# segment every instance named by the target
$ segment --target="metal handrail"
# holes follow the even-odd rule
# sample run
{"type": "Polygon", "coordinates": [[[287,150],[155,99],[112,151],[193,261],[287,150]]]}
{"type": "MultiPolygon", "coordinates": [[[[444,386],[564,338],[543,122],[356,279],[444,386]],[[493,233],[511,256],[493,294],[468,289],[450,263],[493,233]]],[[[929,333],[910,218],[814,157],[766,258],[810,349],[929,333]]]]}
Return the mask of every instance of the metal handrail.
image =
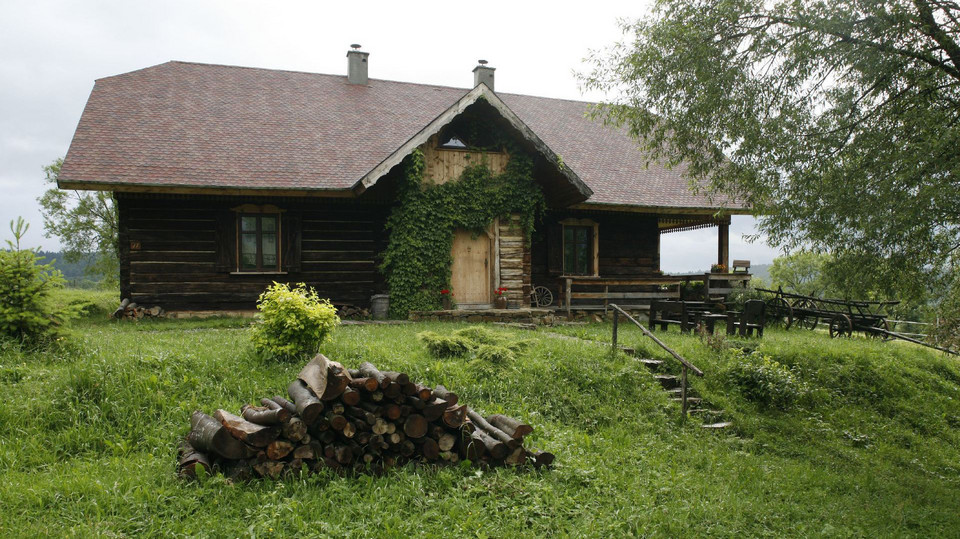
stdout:
{"type": "Polygon", "coordinates": [[[643,333],[680,362],[681,366],[681,399],[682,405],[681,410],[684,417],[687,415],[688,406],[687,397],[687,373],[688,369],[698,376],[703,377],[704,375],[703,371],[698,368],[669,347],[635,319],[631,315],[615,304],[610,304],[610,308],[613,309],[613,315],[612,346],[615,351],[617,348],[618,326],[618,318],[621,313],[629,320],[635,324],[643,333]]]}

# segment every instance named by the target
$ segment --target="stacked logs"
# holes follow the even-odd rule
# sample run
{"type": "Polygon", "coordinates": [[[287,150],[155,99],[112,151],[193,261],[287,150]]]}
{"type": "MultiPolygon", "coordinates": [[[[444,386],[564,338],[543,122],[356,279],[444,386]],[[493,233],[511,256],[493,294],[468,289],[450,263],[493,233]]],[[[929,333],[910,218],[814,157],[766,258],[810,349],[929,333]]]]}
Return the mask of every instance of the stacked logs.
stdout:
{"type": "Polygon", "coordinates": [[[121,302],[118,308],[113,312],[112,317],[118,319],[135,320],[147,317],[163,317],[166,313],[161,307],[157,306],[147,308],[140,306],[126,297],[121,302]]]}
{"type": "Polygon", "coordinates": [[[474,464],[493,466],[550,466],[555,458],[552,453],[526,450],[522,439],[533,431],[532,426],[501,414],[484,417],[459,402],[457,394],[439,385],[433,388],[411,381],[406,374],[379,370],[369,362],[352,371],[318,353],[287,388],[289,399],[279,396],[260,399],[260,406],[245,405],[238,416],[221,408],[211,416],[199,411],[193,413],[190,431],[179,451],[179,472],[182,477],[195,477],[198,465],[208,472],[219,470],[229,478],[276,477],[329,468],[340,470],[378,471],[409,462],[452,464],[468,458],[474,464]]]}

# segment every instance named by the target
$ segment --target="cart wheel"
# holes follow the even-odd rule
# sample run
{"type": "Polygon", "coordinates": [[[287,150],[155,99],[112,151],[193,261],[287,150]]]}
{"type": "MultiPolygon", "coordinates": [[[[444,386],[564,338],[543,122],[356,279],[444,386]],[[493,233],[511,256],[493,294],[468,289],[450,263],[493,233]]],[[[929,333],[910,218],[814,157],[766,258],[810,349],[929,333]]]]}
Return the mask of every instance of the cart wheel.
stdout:
{"type": "Polygon", "coordinates": [[[815,310],[815,306],[813,302],[807,299],[803,299],[796,302],[793,306],[796,319],[796,324],[800,327],[811,330],[814,330],[818,324],[819,320],[818,316],[809,312],[815,310]]]}
{"type": "Polygon", "coordinates": [[[848,315],[842,314],[837,314],[831,321],[829,330],[831,338],[840,337],[850,337],[852,334],[852,323],[848,315]]]}
{"type": "MultiPolygon", "coordinates": [[[[876,322],[873,326],[874,328],[889,331],[889,322],[885,319],[881,319],[876,322]]],[[[874,338],[881,339],[885,341],[893,339],[892,337],[885,333],[873,332],[869,332],[869,335],[874,338]]]]}
{"type": "Polygon", "coordinates": [[[783,298],[773,298],[766,301],[767,315],[767,319],[771,325],[782,325],[785,329],[789,329],[793,322],[793,309],[789,303],[783,298]]]}
{"type": "Polygon", "coordinates": [[[550,306],[553,302],[553,294],[547,287],[541,286],[535,286],[531,294],[534,306],[539,307],[545,307],[550,306]]]}

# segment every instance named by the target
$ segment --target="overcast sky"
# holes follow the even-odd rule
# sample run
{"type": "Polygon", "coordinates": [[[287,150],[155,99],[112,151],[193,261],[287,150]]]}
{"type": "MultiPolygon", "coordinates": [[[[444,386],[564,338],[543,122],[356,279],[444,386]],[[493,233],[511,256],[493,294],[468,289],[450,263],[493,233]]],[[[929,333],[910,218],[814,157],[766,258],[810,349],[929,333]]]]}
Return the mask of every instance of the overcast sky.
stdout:
{"type": "MultiPolygon", "coordinates": [[[[498,91],[562,98],[601,100],[603,95],[581,93],[573,73],[588,69],[582,60],[592,49],[602,49],[620,39],[616,18],[636,18],[644,14],[649,2],[635,1],[577,3],[580,9],[570,10],[555,2],[325,2],[171,1],[167,2],[4,0],[0,4],[0,227],[0,238],[10,239],[7,223],[20,214],[32,224],[27,244],[55,251],[58,241],[42,237],[42,221],[36,200],[44,189],[42,167],[65,154],[95,79],[173,60],[178,60],[338,74],[346,74],[346,53],[351,43],[360,43],[370,55],[370,77],[375,78],[466,87],[472,86],[472,69],[480,57],[497,69],[498,91]]],[[[662,259],[665,272],[704,268],[716,259],[716,228],[664,236],[662,259]]],[[[745,244],[741,234],[754,232],[752,217],[734,217],[731,233],[731,258],[750,258],[755,264],[770,262],[777,252],[761,243],[745,244]]]]}

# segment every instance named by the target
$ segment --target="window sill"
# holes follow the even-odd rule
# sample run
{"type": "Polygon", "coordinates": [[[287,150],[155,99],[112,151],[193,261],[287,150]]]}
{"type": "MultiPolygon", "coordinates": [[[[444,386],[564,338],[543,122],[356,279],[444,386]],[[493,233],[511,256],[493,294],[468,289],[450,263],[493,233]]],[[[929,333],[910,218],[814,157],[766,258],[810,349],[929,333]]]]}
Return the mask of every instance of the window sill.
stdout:
{"type": "Polygon", "coordinates": [[[285,275],[289,272],[282,271],[234,271],[229,273],[231,275],[285,275]]]}

